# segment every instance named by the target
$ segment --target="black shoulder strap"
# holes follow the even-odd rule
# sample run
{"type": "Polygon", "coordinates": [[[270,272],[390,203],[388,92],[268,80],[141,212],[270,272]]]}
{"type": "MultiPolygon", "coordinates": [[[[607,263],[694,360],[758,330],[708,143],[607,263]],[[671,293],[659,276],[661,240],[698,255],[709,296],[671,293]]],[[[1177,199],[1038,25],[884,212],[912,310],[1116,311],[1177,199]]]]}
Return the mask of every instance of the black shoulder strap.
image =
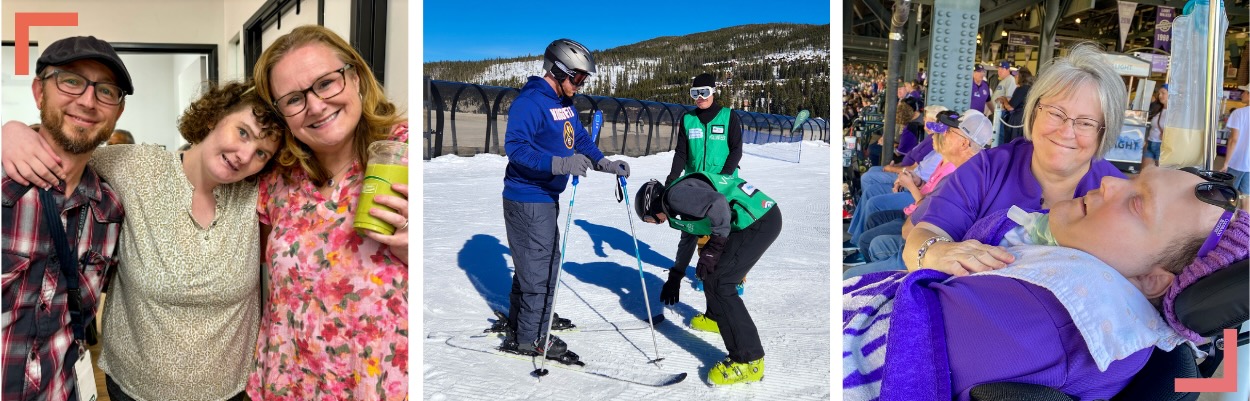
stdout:
{"type": "Polygon", "coordinates": [[[70,245],[59,216],[58,208],[50,191],[40,189],[39,192],[43,217],[51,231],[51,237],[57,252],[57,262],[66,281],[67,293],[67,305],[71,320],[71,326],[76,341],[81,341],[86,339],[78,272],[78,258],[70,245]]]}

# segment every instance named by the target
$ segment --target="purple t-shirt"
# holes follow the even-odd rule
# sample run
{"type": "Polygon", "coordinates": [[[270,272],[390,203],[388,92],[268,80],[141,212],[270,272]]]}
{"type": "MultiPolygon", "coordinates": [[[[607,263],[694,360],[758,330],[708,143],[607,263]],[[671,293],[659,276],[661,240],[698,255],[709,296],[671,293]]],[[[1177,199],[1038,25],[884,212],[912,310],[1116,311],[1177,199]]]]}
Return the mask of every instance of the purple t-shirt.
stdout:
{"type": "Polygon", "coordinates": [[[1014,382],[1044,385],[1084,400],[1108,399],[1120,392],[1149,359],[1153,347],[1143,349],[1111,363],[1106,372],[1101,372],[1068,313],[1051,292],[1035,285],[1011,278],[996,276],[970,276],[928,285],[938,294],[946,335],[952,393],[961,401],[969,401],[971,388],[980,384],[996,382],[1014,382]]]}
{"type": "Polygon", "coordinates": [[[927,155],[933,151],[932,136],[926,136],[924,140],[921,141],[912,148],[900,162],[900,166],[910,166],[924,159],[927,155]]]}
{"type": "Polygon", "coordinates": [[[984,113],[986,104],[991,94],[991,90],[988,84],[988,82],[983,80],[979,86],[974,83],[971,85],[972,92],[970,105],[970,109],[979,111],[984,113]]]}
{"type": "MultiPolygon", "coordinates": [[[[992,212],[1015,205],[1027,210],[1041,210],[1043,196],[1040,184],[1031,171],[1030,163],[1034,144],[1022,137],[1011,142],[979,153],[957,169],[955,173],[945,178],[945,183],[922,201],[912,216],[913,223],[928,222],[943,230],[954,239],[963,238],[966,232],[976,221],[992,212]]],[[[1125,177],[1116,167],[1106,160],[1097,159],[1091,162],[1090,168],[1077,184],[1074,196],[1079,197],[1099,186],[1103,176],[1125,177]]]]}
{"type": "Polygon", "coordinates": [[[896,151],[900,154],[906,155],[914,149],[918,142],[917,135],[909,129],[905,128],[899,136],[898,146],[896,151]]]}

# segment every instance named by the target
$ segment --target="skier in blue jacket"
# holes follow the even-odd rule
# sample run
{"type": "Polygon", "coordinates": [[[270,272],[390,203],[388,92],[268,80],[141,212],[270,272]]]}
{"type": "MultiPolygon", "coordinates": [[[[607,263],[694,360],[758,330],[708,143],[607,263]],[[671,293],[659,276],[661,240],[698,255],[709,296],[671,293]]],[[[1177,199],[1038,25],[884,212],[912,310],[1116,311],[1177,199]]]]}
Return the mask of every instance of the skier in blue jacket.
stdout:
{"type": "Polygon", "coordinates": [[[570,39],[559,39],[549,45],[544,54],[544,77],[531,76],[510,108],[505,139],[505,150],[509,161],[504,178],[503,207],[508,242],[515,266],[510,297],[509,333],[502,350],[525,355],[542,355],[545,349],[548,358],[576,362],[577,358],[558,337],[546,334],[560,260],[558,221],[560,195],[566,188],[570,174],[584,176],[593,165],[595,170],[628,177],[630,168],[625,161],[608,160],[597,147],[580,121],[572,98],[596,69],[593,57],[586,47],[570,39]]]}

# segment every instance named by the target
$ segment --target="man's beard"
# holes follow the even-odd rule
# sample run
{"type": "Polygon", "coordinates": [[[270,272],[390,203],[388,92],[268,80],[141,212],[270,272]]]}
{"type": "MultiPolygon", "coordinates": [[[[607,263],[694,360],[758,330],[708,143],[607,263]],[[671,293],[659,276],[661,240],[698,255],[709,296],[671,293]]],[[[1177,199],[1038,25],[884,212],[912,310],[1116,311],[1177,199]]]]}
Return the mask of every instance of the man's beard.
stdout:
{"type": "Polygon", "coordinates": [[[49,133],[54,141],[65,151],[75,155],[89,153],[93,151],[102,143],[108,140],[114,129],[116,122],[112,121],[100,127],[93,137],[89,135],[84,136],[86,129],[76,126],[72,128],[78,136],[71,137],[64,132],[63,125],[66,114],[60,110],[55,110],[51,107],[46,107],[40,111],[41,119],[41,129],[49,133]]]}

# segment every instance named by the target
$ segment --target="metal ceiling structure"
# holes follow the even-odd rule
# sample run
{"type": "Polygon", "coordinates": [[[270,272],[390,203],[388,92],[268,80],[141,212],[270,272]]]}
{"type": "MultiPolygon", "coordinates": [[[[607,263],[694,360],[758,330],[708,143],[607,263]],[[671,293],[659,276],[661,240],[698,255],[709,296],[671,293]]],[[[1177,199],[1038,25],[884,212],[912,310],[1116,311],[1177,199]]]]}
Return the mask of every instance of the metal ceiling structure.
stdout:
{"type": "MultiPolygon", "coordinates": [[[[1004,57],[1007,32],[1040,33],[1046,6],[1058,5],[1057,31],[1058,37],[1096,40],[1113,50],[1118,46],[1119,34],[1116,0],[980,0],[979,37],[982,41],[978,49],[978,59],[992,61],[1004,57]],[[999,54],[991,54],[988,44],[1001,43],[999,54]]],[[[844,57],[849,61],[884,63],[887,55],[890,20],[895,0],[852,0],[843,2],[844,57]]],[[[1152,47],[1155,15],[1158,6],[1174,7],[1179,15],[1187,0],[1138,0],[1129,36],[1122,50],[1127,50],[1152,47]]],[[[915,72],[916,60],[924,60],[929,44],[929,30],[932,24],[933,0],[913,0],[908,26],[915,25],[915,47],[907,49],[908,61],[904,63],[904,71],[915,72]]],[[[1250,0],[1225,0],[1226,12],[1229,19],[1229,35],[1250,31],[1250,0]]]]}

